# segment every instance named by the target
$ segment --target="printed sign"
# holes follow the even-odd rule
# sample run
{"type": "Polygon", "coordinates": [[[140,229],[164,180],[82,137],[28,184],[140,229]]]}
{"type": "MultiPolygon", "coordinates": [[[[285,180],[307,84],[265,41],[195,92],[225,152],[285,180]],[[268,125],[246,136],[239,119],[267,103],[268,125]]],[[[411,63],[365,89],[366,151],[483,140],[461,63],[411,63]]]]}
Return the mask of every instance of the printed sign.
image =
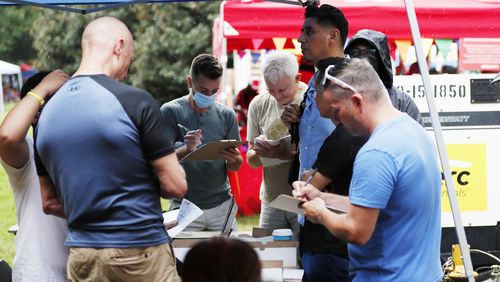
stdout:
{"type": "MultiPolygon", "coordinates": [[[[496,83],[490,83],[494,75],[488,74],[459,74],[453,75],[448,74],[444,75],[431,75],[431,93],[434,97],[439,116],[442,126],[447,127],[498,127],[500,124],[500,82],[496,83]]],[[[431,126],[425,90],[420,76],[413,75],[409,76],[394,76],[394,87],[402,91],[411,97],[421,112],[426,128],[431,126]]]]}
{"type": "MultiPolygon", "coordinates": [[[[486,144],[446,144],[447,150],[459,206],[461,211],[487,211],[487,205],[486,167],[486,144]]],[[[451,211],[448,196],[448,194],[443,176],[442,187],[442,211],[447,212],[451,211]]]]}
{"type": "Polygon", "coordinates": [[[459,65],[461,70],[470,70],[491,71],[495,72],[500,71],[500,38],[462,38],[459,42],[459,65]]]}

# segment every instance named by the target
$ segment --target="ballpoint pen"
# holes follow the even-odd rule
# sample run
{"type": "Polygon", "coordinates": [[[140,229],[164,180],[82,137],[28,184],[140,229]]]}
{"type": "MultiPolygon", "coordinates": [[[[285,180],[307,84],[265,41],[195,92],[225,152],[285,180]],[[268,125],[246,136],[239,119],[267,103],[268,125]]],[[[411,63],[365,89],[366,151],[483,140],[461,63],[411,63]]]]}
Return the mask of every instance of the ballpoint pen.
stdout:
{"type": "MultiPolygon", "coordinates": [[[[190,131],[194,131],[192,130],[191,130],[179,123],[178,122],[177,126],[182,129],[186,131],[186,133],[190,131]]],[[[200,138],[202,141],[206,141],[205,140],[201,135],[200,138]]]]}
{"type": "Polygon", "coordinates": [[[313,169],[312,173],[309,175],[304,184],[302,187],[304,187],[308,185],[312,180],[315,174],[318,170],[316,167],[315,169],[313,169]]]}
{"type": "MultiPolygon", "coordinates": [[[[315,168],[308,177],[305,182],[301,187],[302,188],[308,185],[312,180],[315,174],[318,170],[319,169],[315,168]]],[[[304,201],[300,202],[298,204],[299,209],[300,208],[302,208],[302,205],[306,202],[304,201]]]]}

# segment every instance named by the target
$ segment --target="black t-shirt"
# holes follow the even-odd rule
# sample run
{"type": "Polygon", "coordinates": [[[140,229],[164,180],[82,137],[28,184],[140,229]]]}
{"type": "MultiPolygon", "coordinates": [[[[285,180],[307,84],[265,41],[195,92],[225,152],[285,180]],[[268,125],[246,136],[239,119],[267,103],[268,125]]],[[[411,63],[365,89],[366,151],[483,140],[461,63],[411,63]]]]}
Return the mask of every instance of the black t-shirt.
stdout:
{"type": "MultiPolygon", "coordinates": [[[[324,142],[320,150],[316,161],[312,168],[317,168],[319,172],[333,180],[325,188],[325,192],[333,193],[341,195],[348,195],[350,183],[352,177],[354,160],[359,150],[367,140],[367,137],[352,136],[343,125],[338,125],[328,138],[324,142]]],[[[300,247],[301,253],[308,252],[347,254],[347,247],[346,243],[335,237],[321,224],[315,224],[306,219],[300,231],[300,247]]]]}

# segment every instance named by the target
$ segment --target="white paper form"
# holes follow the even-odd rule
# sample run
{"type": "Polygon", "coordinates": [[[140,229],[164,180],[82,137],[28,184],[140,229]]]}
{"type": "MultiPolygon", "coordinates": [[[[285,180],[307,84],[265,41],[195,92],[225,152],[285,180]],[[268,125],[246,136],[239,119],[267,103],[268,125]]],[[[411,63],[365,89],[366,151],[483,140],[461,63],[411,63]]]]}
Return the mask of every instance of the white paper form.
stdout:
{"type": "MultiPolygon", "coordinates": [[[[254,139],[255,144],[261,143],[265,143],[272,146],[278,146],[282,140],[285,144],[285,147],[290,151],[292,147],[291,142],[291,137],[292,136],[288,135],[276,140],[271,140],[263,139],[266,137],[260,136],[254,139]]],[[[288,162],[290,162],[290,160],[283,160],[275,158],[270,158],[260,157],[261,162],[264,168],[265,167],[274,166],[280,164],[288,162]]]]}
{"type": "Polygon", "coordinates": [[[283,281],[302,281],[303,276],[304,274],[304,270],[302,269],[284,268],[283,269],[283,281]]]}
{"type": "Polygon", "coordinates": [[[183,198],[181,205],[179,209],[170,211],[163,214],[164,223],[168,223],[177,220],[177,225],[172,228],[167,230],[168,234],[172,238],[176,236],[181,232],[192,222],[202,215],[203,211],[193,203],[183,198]]]}

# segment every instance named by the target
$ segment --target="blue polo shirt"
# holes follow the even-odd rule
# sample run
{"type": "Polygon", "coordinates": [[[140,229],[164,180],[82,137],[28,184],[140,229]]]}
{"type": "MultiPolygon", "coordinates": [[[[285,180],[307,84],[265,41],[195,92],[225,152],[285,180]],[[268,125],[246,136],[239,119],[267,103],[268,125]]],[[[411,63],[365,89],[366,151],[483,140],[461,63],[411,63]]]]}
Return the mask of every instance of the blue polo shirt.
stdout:
{"type": "Polygon", "coordinates": [[[160,113],[158,104],[147,92],[118,82],[104,75],[91,75],[72,78],[56,93],[44,109],[37,126],[36,137],[37,168],[39,175],[48,175],[52,180],[62,202],[67,218],[69,230],[65,244],[70,247],[118,248],[154,246],[171,240],[164,229],[160,201],[159,184],[150,162],[154,160],[174,152],[172,142],[165,133],[166,127],[160,113]]]}

